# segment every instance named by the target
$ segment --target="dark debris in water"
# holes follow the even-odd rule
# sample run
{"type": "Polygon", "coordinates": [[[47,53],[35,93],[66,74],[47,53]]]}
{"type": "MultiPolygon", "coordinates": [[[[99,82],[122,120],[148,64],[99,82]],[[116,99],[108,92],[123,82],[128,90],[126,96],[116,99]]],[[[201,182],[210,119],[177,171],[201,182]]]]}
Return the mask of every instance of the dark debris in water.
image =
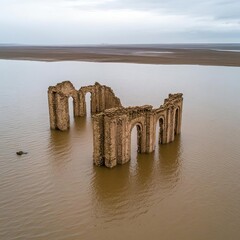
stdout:
{"type": "Polygon", "coordinates": [[[26,153],[28,152],[19,151],[15,153],[18,155],[28,154],[26,153]]]}

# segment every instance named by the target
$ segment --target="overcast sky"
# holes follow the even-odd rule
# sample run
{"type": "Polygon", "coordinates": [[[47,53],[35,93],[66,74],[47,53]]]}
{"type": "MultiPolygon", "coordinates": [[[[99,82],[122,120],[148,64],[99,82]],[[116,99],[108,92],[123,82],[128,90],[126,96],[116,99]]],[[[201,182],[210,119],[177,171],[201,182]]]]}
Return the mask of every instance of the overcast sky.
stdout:
{"type": "Polygon", "coordinates": [[[88,44],[117,43],[186,43],[193,42],[197,43],[208,42],[228,43],[233,42],[240,42],[240,0],[0,0],[0,43],[39,44],[88,44]]]}

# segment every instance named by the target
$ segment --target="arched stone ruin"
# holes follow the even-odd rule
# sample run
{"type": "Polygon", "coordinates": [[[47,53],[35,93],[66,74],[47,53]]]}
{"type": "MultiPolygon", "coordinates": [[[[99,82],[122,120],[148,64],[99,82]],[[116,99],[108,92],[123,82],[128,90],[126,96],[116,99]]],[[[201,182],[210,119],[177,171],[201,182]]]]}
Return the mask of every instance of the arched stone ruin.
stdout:
{"type": "Polygon", "coordinates": [[[111,168],[119,164],[123,164],[131,160],[131,131],[137,125],[138,147],[138,152],[143,153],[150,153],[154,151],[155,145],[157,124],[159,124],[159,144],[165,144],[174,141],[175,135],[180,134],[181,130],[182,114],[183,100],[182,93],[173,94],[169,94],[168,98],[164,100],[164,104],[159,107],[154,109],[151,105],[147,105],[135,107],[123,107],[119,98],[116,97],[111,88],[98,84],[82,87],[78,91],[74,88],[71,82],[66,81],[54,86],[49,87],[48,92],[50,123],[51,129],[66,130],[69,128],[69,115],[68,98],[72,96],[73,100],[74,117],[86,116],[86,109],[85,94],[91,92],[91,112],[93,120],[93,163],[98,166],[104,165],[111,168]]]}
{"type": "Polygon", "coordinates": [[[75,89],[73,85],[70,81],[65,81],[54,86],[50,86],[48,89],[49,114],[50,116],[50,125],[51,129],[55,129],[63,131],[69,129],[70,125],[69,109],[68,100],[72,96],[73,100],[74,117],[86,116],[86,106],[85,95],[90,92],[91,96],[91,114],[94,114],[102,112],[107,109],[117,107],[122,107],[120,99],[116,97],[111,88],[100,84],[96,82],[95,85],[86,86],[82,87],[78,90],[75,89]]]}

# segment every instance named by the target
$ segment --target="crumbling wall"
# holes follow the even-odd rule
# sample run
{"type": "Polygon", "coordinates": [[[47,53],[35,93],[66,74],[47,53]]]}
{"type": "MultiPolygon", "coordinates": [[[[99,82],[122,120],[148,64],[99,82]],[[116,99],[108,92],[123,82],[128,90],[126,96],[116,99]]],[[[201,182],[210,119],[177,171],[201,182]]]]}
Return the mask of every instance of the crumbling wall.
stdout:
{"type": "Polygon", "coordinates": [[[95,165],[99,166],[104,165],[111,168],[119,164],[123,164],[131,160],[131,131],[137,125],[137,134],[138,152],[143,153],[150,153],[154,151],[156,143],[156,128],[159,123],[159,144],[165,144],[174,141],[175,135],[180,134],[181,130],[182,116],[183,98],[181,93],[171,94],[164,100],[164,104],[155,109],[150,105],[124,108],[121,104],[120,99],[116,97],[111,88],[96,82],[94,85],[81,87],[78,91],[74,88],[71,82],[65,81],[54,86],[50,86],[48,90],[48,94],[50,121],[50,125],[51,129],[66,130],[69,128],[69,112],[68,101],[69,97],[73,98],[74,117],[86,115],[86,104],[85,97],[87,93],[91,93],[91,113],[93,116],[93,160],[95,165]]]}
{"type": "Polygon", "coordinates": [[[79,91],[80,101],[80,108],[81,116],[85,116],[86,114],[86,104],[85,97],[87,93],[91,93],[91,104],[90,102],[91,108],[91,114],[94,114],[102,112],[107,109],[118,107],[122,106],[119,98],[116,97],[111,88],[104,85],[102,85],[97,82],[96,81],[95,85],[92,85],[81,87],[79,91]]]}
{"type": "Polygon", "coordinates": [[[68,101],[69,97],[73,97],[73,102],[74,116],[80,116],[79,99],[78,91],[76,90],[70,81],[65,81],[61,83],[60,83],[55,86],[50,86],[48,89],[49,114],[50,118],[50,125],[51,129],[66,130],[69,128],[69,108],[68,101]]]}
{"type": "Polygon", "coordinates": [[[168,143],[174,140],[175,135],[180,133],[181,126],[182,104],[183,99],[181,94],[168,95],[170,96],[165,101],[163,105],[156,109],[149,105],[138,107],[118,108],[114,108],[106,110],[100,114],[93,115],[93,127],[94,149],[93,157],[94,163],[99,166],[104,165],[111,168],[119,164],[123,164],[131,160],[131,132],[134,126],[137,126],[138,138],[138,151],[141,153],[149,153],[154,151],[156,143],[155,144],[156,134],[156,128],[159,121],[160,121],[160,139],[159,143],[163,144],[168,143]]]}
{"type": "Polygon", "coordinates": [[[87,93],[91,93],[91,114],[94,114],[102,112],[107,109],[118,107],[122,107],[121,103],[119,98],[117,98],[111,88],[100,84],[96,82],[94,85],[91,85],[82,87],[78,90],[76,90],[70,81],[65,81],[54,86],[50,86],[48,90],[49,111],[50,119],[50,125],[51,129],[57,129],[63,131],[68,129],[70,124],[69,117],[69,112],[68,101],[69,97],[73,98],[74,117],[82,116],[86,116],[86,102],[85,97],[87,93]]]}

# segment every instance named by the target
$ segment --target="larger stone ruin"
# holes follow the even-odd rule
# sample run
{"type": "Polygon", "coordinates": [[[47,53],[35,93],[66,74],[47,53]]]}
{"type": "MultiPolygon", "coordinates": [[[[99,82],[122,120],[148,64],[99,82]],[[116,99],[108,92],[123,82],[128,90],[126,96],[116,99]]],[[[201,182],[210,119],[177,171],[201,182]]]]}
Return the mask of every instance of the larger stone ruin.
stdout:
{"type": "Polygon", "coordinates": [[[93,122],[93,161],[95,165],[100,166],[104,165],[111,168],[119,164],[127,163],[131,158],[131,131],[136,125],[137,129],[137,141],[139,153],[151,153],[155,150],[156,128],[159,123],[159,144],[165,144],[174,141],[175,135],[180,134],[181,130],[183,98],[183,93],[169,94],[168,98],[164,100],[164,104],[158,108],[154,108],[150,105],[139,106],[135,107],[123,107],[119,98],[117,98],[111,88],[96,82],[94,85],[86,86],[82,87],[77,91],[70,81],[65,81],[54,86],[50,86],[48,90],[48,95],[50,122],[51,129],[64,131],[70,128],[69,106],[68,103],[69,96],[73,98],[73,103],[74,117],[79,117],[86,116],[86,107],[85,94],[91,92],[91,111],[93,122]]]}

